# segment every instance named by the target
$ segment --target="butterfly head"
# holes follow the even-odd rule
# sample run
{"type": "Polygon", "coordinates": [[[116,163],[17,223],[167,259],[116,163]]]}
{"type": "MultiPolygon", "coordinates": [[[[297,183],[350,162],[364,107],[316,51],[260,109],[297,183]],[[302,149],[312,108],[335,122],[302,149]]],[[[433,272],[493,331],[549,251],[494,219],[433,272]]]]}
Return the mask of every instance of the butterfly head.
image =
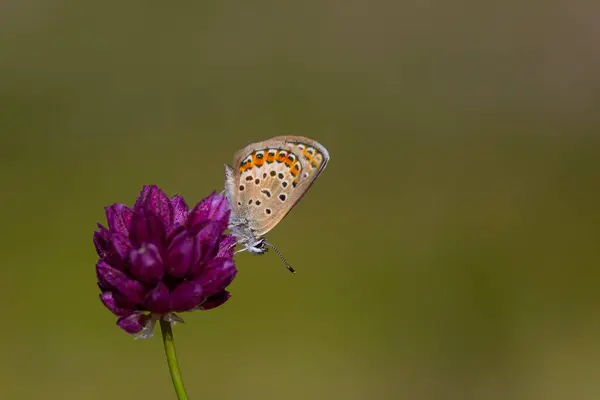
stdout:
{"type": "Polygon", "coordinates": [[[272,249],[276,252],[290,272],[295,273],[295,271],[276,247],[267,242],[265,238],[261,236],[257,236],[251,228],[250,229],[247,222],[242,218],[232,216],[230,219],[229,228],[231,232],[236,238],[237,243],[245,247],[241,251],[247,251],[251,253],[261,255],[268,251],[268,247],[272,249]]]}
{"type": "Polygon", "coordinates": [[[244,250],[254,254],[262,254],[266,252],[266,242],[264,237],[258,236],[249,226],[248,221],[243,218],[232,216],[229,223],[229,228],[231,232],[237,239],[237,243],[244,246],[244,250]]]}

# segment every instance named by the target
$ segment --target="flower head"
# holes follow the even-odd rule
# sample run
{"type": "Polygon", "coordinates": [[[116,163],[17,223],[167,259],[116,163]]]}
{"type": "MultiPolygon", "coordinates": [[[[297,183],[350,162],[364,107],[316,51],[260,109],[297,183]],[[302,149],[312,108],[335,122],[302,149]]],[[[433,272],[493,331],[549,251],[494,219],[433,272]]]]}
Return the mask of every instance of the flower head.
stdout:
{"type": "Polygon", "coordinates": [[[224,233],[227,228],[230,212],[226,198],[213,192],[190,210],[181,196],[167,197],[158,186],[144,186],[132,209],[120,203],[105,208],[108,228],[98,223],[99,230],[94,233],[94,242],[99,258],[96,269],[101,302],[118,317],[117,324],[128,333],[141,333],[139,337],[151,337],[156,320],[161,319],[173,322],[182,320],[174,313],[195,310],[208,310],[219,306],[228,300],[231,295],[225,290],[237,273],[233,260],[235,238],[224,233]]]}

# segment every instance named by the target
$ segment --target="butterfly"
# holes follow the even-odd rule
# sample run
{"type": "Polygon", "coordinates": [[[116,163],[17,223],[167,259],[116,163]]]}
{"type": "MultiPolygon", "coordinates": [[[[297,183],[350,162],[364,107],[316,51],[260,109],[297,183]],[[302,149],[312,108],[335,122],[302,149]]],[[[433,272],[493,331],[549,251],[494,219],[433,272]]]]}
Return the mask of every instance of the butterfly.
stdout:
{"type": "Polygon", "coordinates": [[[241,250],[263,255],[267,250],[267,246],[273,249],[280,257],[291,272],[295,272],[277,248],[266,241],[264,236],[282,220],[301,199],[325,168],[330,158],[327,149],[316,141],[305,137],[295,136],[279,136],[264,141],[250,144],[236,153],[233,162],[233,166],[225,165],[225,191],[231,211],[229,228],[239,244],[246,247],[241,250]]]}

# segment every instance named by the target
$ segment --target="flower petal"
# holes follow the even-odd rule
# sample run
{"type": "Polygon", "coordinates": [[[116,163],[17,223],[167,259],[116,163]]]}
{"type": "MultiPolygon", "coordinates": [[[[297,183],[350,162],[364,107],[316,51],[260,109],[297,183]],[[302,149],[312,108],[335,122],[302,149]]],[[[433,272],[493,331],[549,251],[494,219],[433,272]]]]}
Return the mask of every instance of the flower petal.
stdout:
{"type": "Polygon", "coordinates": [[[94,243],[98,254],[100,258],[104,259],[111,265],[119,269],[123,269],[127,255],[131,245],[127,237],[120,233],[116,232],[111,232],[100,224],[97,225],[101,230],[94,233],[94,243]]]}
{"type": "Polygon", "coordinates": [[[168,288],[163,282],[159,282],[153,290],[148,293],[145,303],[145,308],[149,311],[153,313],[164,314],[170,311],[171,302],[170,299],[170,293],[168,288]]]}
{"type": "Polygon", "coordinates": [[[187,231],[182,230],[178,235],[174,237],[167,251],[166,262],[166,272],[169,276],[176,277],[185,277],[190,269],[190,267],[198,263],[200,256],[200,247],[197,238],[189,235],[187,231]]]}
{"type": "Polygon", "coordinates": [[[225,230],[229,221],[230,211],[227,198],[214,192],[213,193],[199,202],[189,214],[187,222],[188,229],[191,229],[195,225],[208,221],[218,222],[225,227],[222,229],[225,230]]]}
{"type": "Polygon", "coordinates": [[[130,314],[135,310],[127,307],[123,307],[119,302],[113,292],[107,291],[100,294],[100,299],[105,306],[114,314],[118,316],[126,316],[130,314]]]}
{"type": "Polygon", "coordinates": [[[152,243],[156,245],[159,249],[163,248],[165,236],[165,227],[163,222],[160,217],[152,214],[149,214],[143,210],[135,211],[132,220],[130,235],[131,243],[136,247],[140,247],[145,242],[152,243]]]}
{"type": "Polygon", "coordinates": [[[203,288],[203,295],[207,297],[215,295],[226,288],[233,280],[237,274],[237,270],[232,259],[228,258],[215,258],[209,262],[203,271],[195,280],[202,282],[203,288]]]}
{"type": "Polygon", "coordinates": [[[100,230],[94,232],[93,240],[97,253],[100,258],[106,258],[110,251],[112,251],[112,246],[110,243],[110,235],[108,229],[102,225],[98,223],[97,225],[100,230]]]}
{"type": "Polygon", "coordinates": [[[164,265],[158,249],[153,243],[145,243],[138,249],[130,251],[130,271],[133,276],[144,283],[152,285],[161,280],[164,274],[164,265]]]}
{"type": "Polygon", "coordinates": [[[154,185],[144,185],[135,202],[133,208],[134,211],[143,209],[146,203],[146,199],[148,196],[153,187],[157,187],[154,185]]]}
{"type": "Polygon", "coordinates": [[[196,235],[199,251],[199,261],[193,265],[189,273],[191,276],[195,276],[201,273],[207,261],[210,260],[216,256],[219,250],[219,243],[220,243],[223,231],[218,222],[210,222],[199,231],[196,235]]]}
{"type": "Polygon", "coordinates": [[[129,278],[126,274],[119,270],[112,267],[102,260],[98,262],[96,269],[98,280],[102,287],[109,288],[117,291],[125,297],[130,302],[136,304],[141,304],[145,298],[146,290],[142,284],[129,278]]]}
{"type": "Polygon", "coordinates": [[[129,235],[129,228],[131,224],[131,220],[133,214],[131,209],[125,205],[121,204],[112,204],[114,205],[105,208],[106,217],[108,222],[109,229],[113,232],[118,232],[125,235],[129,235]]]}
{"type": "Polygon", "coordinates": [[[140,332],[148,322],[150,316],[139,313],[134,313],[127,316],[123,316],[117,320],[117,325],[128,333],[133,334],[140,332]]]}
{"type": "Polygon", "coordinates": [[[174,195],[170,200],[173,211],[173,219],[172,224],[184,224],[189,212],[189,208],[183,197],[178,195],[174,195]]]}
{"type": "Polygon", "coordinates": [[[206,299],[198,308],[200,310],[206,311],[220,306],[226,302],[231,296],[231,294],[225,290],[221,292],[206,299]]]}
{"type": "Polygon", "coordinates": [[[112,246],[113,252],[107,256],[107,261],[114,267],[121,269],[123,269],[125,265],[128,258],[129,251],[131,250],[131,244],[127,236],[121,233],[116,232],[111,234],[110,239],[112,246]]]}
{"type": "Polygon", "coordinates": [[[219,249],[216,257],[233,257],[237,240],[235,236],[231,235],[225,235],[221,238],[221,242],[219,244],[219,249]]]}
{"type": "Polygon", "coordinates": [[[190,310],[198,306],[204,299],[204,292],[202,282],[203,281],[200,280],[196,281],[184,281],[177,286],[171,294],[171,310],[181,312],[190,310]]]}
{"type": "Polygon", "coordinates": [[[171,202],[165,193],[161,189],[156,186],[151,186],[147,194],[145,202],[145,212],[158,216],[163,223],[165,228],[169,227],[172,223],[173,212],[171,202]]]}
{"type": "Polygon", "coordinates": [[[112,287],[105,282],[99,280],[97,283],[98,286],[101,291],[101,292],[108,291],[112,290],[112,287]]]}

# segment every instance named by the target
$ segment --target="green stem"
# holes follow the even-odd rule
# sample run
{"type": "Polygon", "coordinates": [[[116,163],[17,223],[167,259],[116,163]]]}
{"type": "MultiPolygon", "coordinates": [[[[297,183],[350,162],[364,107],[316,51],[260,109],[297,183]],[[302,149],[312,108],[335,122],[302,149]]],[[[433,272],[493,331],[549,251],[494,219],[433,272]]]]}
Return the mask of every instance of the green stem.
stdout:
{"type": "Polygon", "coordinates": [[[179,400],[188,400],[188,397],[184,387],[183,380],[180,372],[175,349],[173,334],[170,322],[161,319],[160,324],[163,338],[163,342],[167,360],[173,384],[176,393],[179,400]]]}

